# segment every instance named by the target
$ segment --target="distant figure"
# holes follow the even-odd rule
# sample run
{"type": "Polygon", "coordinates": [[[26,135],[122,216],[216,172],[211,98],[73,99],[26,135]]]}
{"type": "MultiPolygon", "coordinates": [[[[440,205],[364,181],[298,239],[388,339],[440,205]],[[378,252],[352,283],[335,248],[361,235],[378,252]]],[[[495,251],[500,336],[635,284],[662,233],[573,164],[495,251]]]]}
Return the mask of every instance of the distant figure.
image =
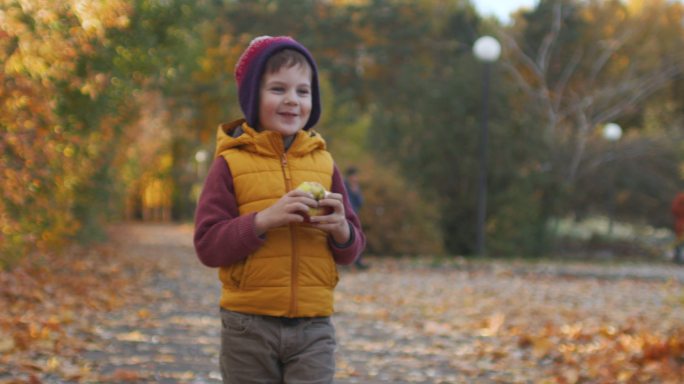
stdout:
{"type": "MultiPolygon", "coordinates": [[[[351,205],[355,213],[358,215],[362,206],[364,201],[358,177],[358,168],[354,166],[351,166],[346,169],[345,176],[345,185],[351,205]]],[[[370,267],[362,262],[362,255],[359,255],[355,262],[356,267],[363,270],[370,267]]]]}
{"type": "Polygon", "coordinates": [[[684,264],[684,192],[680,192],[675,198],[672,203],[672,212],[675,222],[674,230],[676,235],[674,253],[674,261],[679,264],[684,264]]]}

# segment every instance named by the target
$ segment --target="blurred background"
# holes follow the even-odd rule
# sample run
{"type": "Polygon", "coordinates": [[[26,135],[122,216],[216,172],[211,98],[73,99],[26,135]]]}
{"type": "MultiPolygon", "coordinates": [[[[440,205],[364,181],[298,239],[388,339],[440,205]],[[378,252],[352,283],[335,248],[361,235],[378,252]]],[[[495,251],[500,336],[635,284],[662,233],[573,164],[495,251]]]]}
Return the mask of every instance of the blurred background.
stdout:
{"type": "Polygon", "coordinates": [[[366,201],[360,213],[368,238],[368,253],[379,255],[459,255],[589,257],[661,257],[673,241],[671,201],[683,186],[684,156],[684,4],[669,0],[539,0],[501,20],[465,0],[322,0],[318,1],[232,0],[109,0],[93,1],[1,0],[0,15],[0,264],[8,266],[31,251],[57,250],[69,243],[103,241],[107,224],[124,221],[191,222],[204,177],[213,157],[217,124],[240,117],[233,74],[235,61],[252,38],[261,35],[291,35],[309,48],[318,62],[322,84],[323,116],[316,128],[325,138],[341,170],[356,165],[366,201]],[[500,44],[500,56],[484,62],[473,52],[474,41],[487,34],[500,44]]]}

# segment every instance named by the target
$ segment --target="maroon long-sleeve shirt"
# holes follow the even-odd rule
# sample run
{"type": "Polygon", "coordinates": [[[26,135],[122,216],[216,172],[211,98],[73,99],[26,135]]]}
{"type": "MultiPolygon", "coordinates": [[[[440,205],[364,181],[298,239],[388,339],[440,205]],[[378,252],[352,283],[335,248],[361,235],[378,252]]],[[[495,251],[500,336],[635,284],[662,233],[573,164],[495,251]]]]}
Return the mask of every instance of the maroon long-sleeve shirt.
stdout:
{"type": "MultiPolygon", "coordinates": [[[[197,255],[202,263],[210,267],[221,267],[230,265],[244,259],[263,245],[266,240],[265,236],[257,236],[255,229],[255,213],[240,216],[234,193],[233,180],[231,172],[225,160],[221,157],[217,157],[212,164],[207,176],[199,201],[196,213],[194,243],[197,255]]],[[[350,226],[350,240],[345,244],[337,244],[329,235],[328,240],[336,263],[343,265],[351,264],[365,248],[365,236],[362,231],[360,222],[351,205],[339,170],[335,165],[332,179],[331,192],[342,194],[346,218],[350,226]]]]}

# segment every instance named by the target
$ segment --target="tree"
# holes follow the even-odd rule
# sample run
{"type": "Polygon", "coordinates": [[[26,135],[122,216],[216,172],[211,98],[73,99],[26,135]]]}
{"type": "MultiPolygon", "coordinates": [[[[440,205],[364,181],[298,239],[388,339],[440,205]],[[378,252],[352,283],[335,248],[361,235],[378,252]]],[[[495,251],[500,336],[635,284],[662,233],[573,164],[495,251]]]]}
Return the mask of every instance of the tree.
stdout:
{"type": "Polygon", "coordinates": [[[172,2],[108,0],[99,2],[66,1],[55,2],[3,0],[2,4],[3,21],[0,25],[0,82],[0,98],[4,111],[0,119],[0,169],[3,179],[0,195],[1,260],[5,262],[37,247],[44,250],[52,249],[79,233],[88,237],[96,236],[116,197],[121,176],[116,165],[123,158],[132,137],[122,134],[137,118],[136,90],[159,85],[176,74],[174,58],[186,43],[190,24],[181,24],[192,11],[181,1],[172,2]]]}
{"type": "MultiPolygon", "coordinates": [[[[660,25],[645,13],[631,15],[629,7],[617,1],[580,3],[575,1],[542,0],[535,10],[521,14],[517,29],[501,33],[507,52],[505,64],[509,72],[523,91],[530,97],[530,105],[534,107],[545,127],[544,132],[547,144],[552,150],[547,153],[555,155],[548,159],[559,181],[572,189],[586,164],[587,147],[595,132],[606,123],[622,118],[652,95],[670,84],[684,69],[676,49],[653,40],[657,34],[656,29],[671,29],[672,25],[660,25]],[[643,25],[649,25],[653,30],[643,31],[643,25]]],[[[649,12],[665,15],[679,7],[661,2],[648,7],[649,12]]],[[[681,32],[672,31],[670,36],[681,41],[681,32]]],[[[590,163],[607,161],[595,158],[590,163]]]]}
{"type": "Polygon", "coordinates": [[[45,248],[56,246],[66,235],[73,235],[80,227],[77,209],[79,191],[106,163],[107,144],[113,137],[124,116],[115,114],[98,120],[98,115],[119,89],[116,79],[109,73],[87,64],[87,58],[92,58],[108,41],[107,32],[126,28],[129,24],[130,7],[123,1],[113,0],[95,4],[72,1],[56,3],[4,0],[2,4],[3,22],[0,26],[0,62],[4,63],[0,71],[0,99],[3,105],[3,112],[0,118],[0,170],[3,180],[0,196],[0,226],[2,230],[0,249],[0,264],[19,257],[31,246],[45,248]]]}

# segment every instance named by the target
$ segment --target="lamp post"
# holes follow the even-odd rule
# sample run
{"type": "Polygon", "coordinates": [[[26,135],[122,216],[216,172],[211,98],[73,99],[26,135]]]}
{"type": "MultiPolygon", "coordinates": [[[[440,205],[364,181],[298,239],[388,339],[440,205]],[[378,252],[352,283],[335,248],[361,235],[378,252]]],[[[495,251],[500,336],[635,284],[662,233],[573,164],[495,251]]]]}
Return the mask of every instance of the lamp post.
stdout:
{"type": "Polygon", "coordinates": [[[496,39],[490,36],[483,36],[476,40],[473,47],[473,51],[476,58],[484,63],[483,78],[482,114],[479,147],[479,169],[477,224],[477,255],[486,255],[485,227],[487,202],[487,170],[488,166],[487,161],[488,133],[489,95],[489,86],[490,80],[491,64],[498,60],[501,52],[501,45],[496,39]]]}
{"type": "Polygon", "coordinates": [[[204,167],[204,163],[207,161],[208,157],[208,152],[202,149],[197,151],[195,155],[196,167],[196,177],[198,181],[201,179],[201,174],[203,171],[204,167]]]}
{"type": "MultiPolygon", "coordinates": [[[[611,143],[611,152],[613,160],[616,152],[615,147],[617,141],[621,138],[622,134],[622,129],[618,124],[614,123],[609,123],[604,126],[602,134],[604,138],[611,143]]],[[[608,225],[608,235],[611,236],[613,231],[613,221],[615,200],[613,195],[615,191],[615,175],[613,174],[611,183],[610,183],[608,207],[609,224],[608,225]]]]}

